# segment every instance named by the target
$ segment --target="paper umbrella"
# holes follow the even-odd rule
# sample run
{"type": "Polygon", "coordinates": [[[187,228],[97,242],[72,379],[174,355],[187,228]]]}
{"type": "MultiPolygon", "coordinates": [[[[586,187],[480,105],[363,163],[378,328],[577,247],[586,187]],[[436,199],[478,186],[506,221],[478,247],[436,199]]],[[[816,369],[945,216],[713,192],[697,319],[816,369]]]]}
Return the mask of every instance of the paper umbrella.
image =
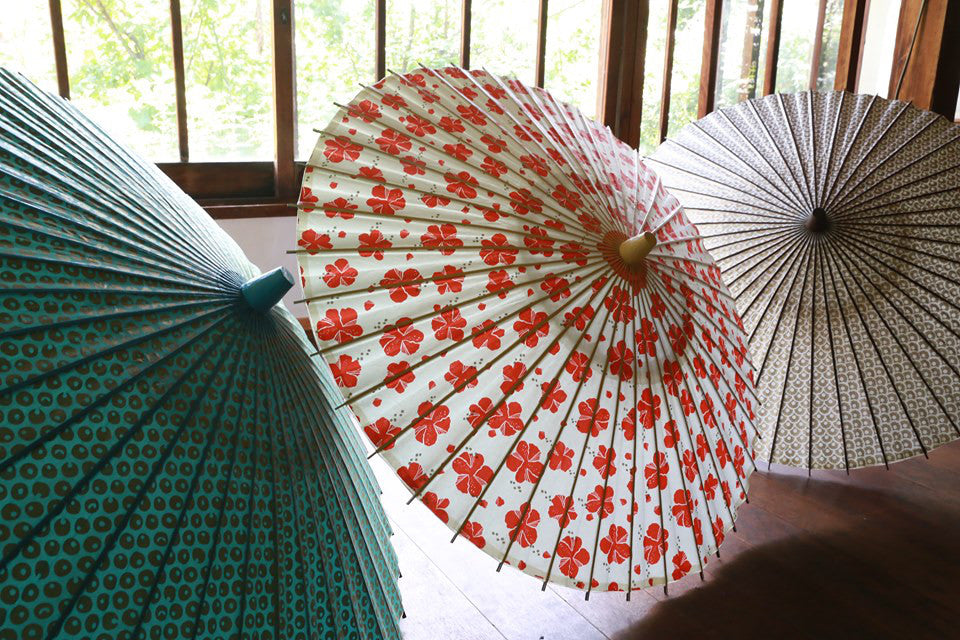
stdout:
{"type": "Polygon", "coordinates": [[[759,456],[775,463],[812,468],[851,468],[891,462],[927,452],[960,436],[960,263],[956,250],[960,242],[960,126],[903,102],[839,92],[809,93],[768,96],[718,111],[688,126],[650,158],[703,234],[705,247],[715,256],[742,315],[756,362],[763,439],[759,456]]]}
{"type": "Polygon", "coordinates": [[[279,269],[262,276],[218,226],[154,167],[120,147],[63,99],[44,94],[19,76],[0,70],[0,580],[0,638],[232,637],[241,638],[397,638],[400,612],[396,562],[375,484],[348,414],[333,409],[339,396],[327,368],[309,359],[309,343],[292,316],[276,303],[293,281],[279,269]]]}
{"type": "Polygon", "coordinates": [[[483,72],[449,68],[392,75],[356,96],[322,133],[306,169],[299,206],[299,255],[309,309],[322,354],[369,437],[414,493],[449,527],[497,559],[543,579],[586,589],[629,590],[669,582],[699,570],[723,540],[744,498],[752,463],[754,396],[744,334],[718,272],[682,209],[632,151],[604,129],[541,90],[483,72]]]}

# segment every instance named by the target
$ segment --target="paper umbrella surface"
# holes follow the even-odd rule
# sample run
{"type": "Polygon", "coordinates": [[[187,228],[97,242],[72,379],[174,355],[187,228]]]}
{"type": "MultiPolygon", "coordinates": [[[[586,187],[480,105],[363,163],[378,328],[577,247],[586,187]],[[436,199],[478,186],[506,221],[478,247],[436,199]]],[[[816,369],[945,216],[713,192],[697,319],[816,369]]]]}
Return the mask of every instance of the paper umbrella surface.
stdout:
{"type": "Polygon", "coordinates": [[[812,468],[849,468],[887,463],[927,452],[960,436],[960,225],[960,126],[903,102],[839,92],[767,96],[718,111],[690,125],[660,147],[650,159],[703,234],[705,247],[715,256],[742,315],[757,364],[757,382],[761,403],[761,456],[775,463],[812,468]]]}
{"type": "Polygon", "coordinates": [[[356,96],[322,133],[306,169],[299,206],[299,256],[310,313],[322,353],[369,437],[414,493],[452,529],[497,559],[543,579],[586,589],[627,590],[668,582],[699,571],[723,540],[745,495],[752,462],[754,395],[744,333],[718,271],[678,203],[631,150],[603,128],[541,90],[483,72],[449,68],[392,75],[356,96]]]}
{"type": "Polygon", "coordinates": [[[296,321],[276,302],[293,281],[279,269],[263,276],[208,216],[150,164],[126,152],[64,100],[43,93],[18,76],[0,70],[0,513],[0,638],[234,637],[241,638],[396,638],[400,604],[396,586],[397,568],[378,494],[349,415],[333,409],[339,396],[326,365],[309,359],[310,345],[296,321]]]}

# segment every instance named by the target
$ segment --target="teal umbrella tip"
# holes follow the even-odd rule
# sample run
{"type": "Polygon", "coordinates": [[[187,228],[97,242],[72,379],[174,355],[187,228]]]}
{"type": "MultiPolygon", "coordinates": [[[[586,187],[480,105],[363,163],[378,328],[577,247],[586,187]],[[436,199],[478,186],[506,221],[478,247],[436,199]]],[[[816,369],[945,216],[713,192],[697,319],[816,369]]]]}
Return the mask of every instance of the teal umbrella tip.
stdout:
{"type": "Polygon", "coordinates": [[[261,312],[266,312],[281,300],[284,295],[291,289],[294,283],[294,279],[290,271],[283,267],[278,267],[249,280],[241,286],[241,294],[245,301],[255,310],[261,312]]]}

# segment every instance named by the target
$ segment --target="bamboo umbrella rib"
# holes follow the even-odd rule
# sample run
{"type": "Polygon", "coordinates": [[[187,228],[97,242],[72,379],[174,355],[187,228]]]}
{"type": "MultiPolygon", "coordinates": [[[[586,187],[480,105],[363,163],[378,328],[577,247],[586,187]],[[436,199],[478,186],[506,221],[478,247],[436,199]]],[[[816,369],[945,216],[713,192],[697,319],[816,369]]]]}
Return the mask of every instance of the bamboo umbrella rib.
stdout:
{"type": "Polygon", "coordinates": [[[793,182],[797,189],[797,192],[805,202],[809,205],[808,195],[800,184],[792,166],[788,163],[779,146],[774,139],[767,124],[760,115],[755,104],[751,101],[747,101],[746,104],[754,119],[760,126],[766,137],[768,144],[775,150],[783,165],[787,170],[793,182]]]}
{"type": "MultiPolygon", "coordinates": [[[[727,275],[726,279],[731,291],[739,291],[741,295],[764,277],[764,286],[773,280],[783,265],[803,248],[803,239],[799,234],[771,246],[769,250],[755,255],[776,254],[775,262],[765,264],[760,260],[738,274],[733,274],[734,270],[756,256],[751,256],[728,266],[722,257],[719,261],[723,273],[727,275]],[[756,269],[761,269],[743,286],[736,286],[740,279],[756,269]],[[773,274],[767,277],[767,272],[775,270],[773,274]]],[[[742,307],[741,317],[746,321],[755,296],[748,305],[742,307]]],[[[764,289],[757,293],[762,293],[764,289]]]]}
{"type": "Polygon", "coordinates": [[[731,247],[736,247],[743,243],[739,240],[732,240],[725,242],[716,242],[717,238],[733,235],[741,236],[745,233],[749,233],[752,240],[758,240],[763,239],[762,244],[766,245],[786,236],[792,231],[792,227],[788,228],[774,227],[773,230],[762,232],[732,232],[704,235],[704,239],[709,246],[712,253],[718,255],[717,262],[725,261],[730,256],[739,255],[748,249],[742,248],[735,251],[725,252],[721,250],[731,247]]]}
{"type": "MultiPolygon", "coordinates": [[[[879,99],[876,95],[869,96],[869,100],[861,118],[854,129],[849,143],[846,147],[839,165],[836,170],[831,172],[830,180],[827,184],[823,198],[821,202],[823,207],[827,208],[830,204],[834,195],[834,190],[840,183],[841,177],[844,173],[844,169],[868,121],[874,106],[879,99]]],[[[843,118],[843,111],[838,114],[838,119],[843,118]]],[[[853,175],[852,171],[846,175],[853,175]]]]}
{"type": "MultiPolygon", "coordinates": [[[[905,203],[932,198],[949,194],[955,189],[949,186],[944,188],[930,191],[902,198],[863,209],[846,210],[843,225],[857,224],[861,221],[881,217],[887,217],[902,216],[907,215],[903,212],[899,211],[887,213],[883,215],[869,216],[860,215],[865,212],[876,211],[888,211],[897,205],[901,205],[905,203]]],[[[938,210],[920,210],[916,213],[922,213],[935,212],[938,210]]],[[[956,207],[943,208],[947,211],[956,211],[956,207]]],[[[908,212],[912,214],[915,212],[908,212]]]]}
{"type": "MultiPolygon", "coordinates": [[[[890,242],[888,234],[884,234],[867,227],[856,229],[856,234],[863,238],[868,239],[883,245],[897,248],[909,253],[918,255],[956,265],[960,265],[960,261],[950,256],[924,250],[910,244],[902,243],[904,244],[890,242]]],[[[906,235],[901,235],[900,238],[911,240],[926,240],[933,243],[947,247],[960,246],[960,241],[947,238],[940,239],[936,238],[928,238],[906,235]]]]}
{"type": "MultiPolygon", "coordinates": [[[[830,179],[829,175],[832,169],[836,144],[840,131],[840,125],[844,111],[844,101],[847,94],[844,92],[838,92],[838,98],[839,102],[833,122],[833,128],[829,140],[829,150],[824,168],[823,179],[819,181],[816,196],[816,202],[822,205],[826,197],[827,186],[830,179]]],[[[815,134],[816,128],[811,126],[811,138],[813,141],[815,134]]],[[[814,111],[812,104],[810,108],[812,114],[814,111]]],[[[814,161],[816,164],[816,156],[814,156],[814,161]]]]}
{"type": "MultiPolygon", "coordinates": [[[[945,168],[912,180],[910,182],[892,187],[867,199],[855,204],[863,205],[880,199],[899,190],[918,185],[926,181],[935,179],[946,175],[950,175],[960,169],[960,164],[949,166],[945,168]]],[[[909,196],[903,199],[879,204],[875,208],[889,207],[894,204],[898,204],[904,201],[929,197],[939,192],[928,192],[915,196],[909,196]]],[[[842,210],[838,220],[856,215],[862,210],[854,209],[842,210]]],[[[960,135],[952,141],[953,142],[960,140],[960,135]]],[[[944,190],[950,191],[949,186],[944,190]]]]}
{"type": "MultiPolygon", "coordinates": [[[[922,272],[930,276],[939,281],[943,281],[951,285],[956,286],[957,282],[951,279],[946,275],[941,272],[930,269],[916,262],[909,260],[902,256],[891,253],[882,248],[878,244],[890,244],[888,243],[879,243],[872,238],[866,236],[861,232],[848,235],[850,241],[856,242],[882,254],[892,261],[907,265],[909,269],[922,272]]],[[[931,254],[931,257],[939,258],[945,262],[956,263],[957,261],[949,259],[943,256],[931,254]]],[[[906,273],[891,267],[891,269],[897,273],[898,277],[907,278],[906,273]]],[[[914,249],[913,253],[924,254],[924,252],[914,249]]],[[[956,302],[948,302],[952,307],[956,308],[956,302]]],[[[907,248],[903,245],[897,245],[898,248],[907,248]]]]}
{"type": "Polygon", "coordinates": [[[807,174],[804,161],[802,157],[793,124],[786,110],[783,99],[783,93],[775,93],[777,103],[779,107],[788,131],[795,157],[799,166],[803,180],[803,185],[799,192],[804,198],[809,210],[813,210],[816,206],[813,200],[812,193],[812,189],[807,174]]]}

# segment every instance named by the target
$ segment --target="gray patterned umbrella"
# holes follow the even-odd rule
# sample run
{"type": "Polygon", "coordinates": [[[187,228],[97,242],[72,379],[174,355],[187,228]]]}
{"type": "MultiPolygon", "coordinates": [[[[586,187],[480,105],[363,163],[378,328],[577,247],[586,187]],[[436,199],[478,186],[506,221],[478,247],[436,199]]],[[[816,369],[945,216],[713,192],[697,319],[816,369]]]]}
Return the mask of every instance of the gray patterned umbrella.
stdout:
{"type": "Polygon", "coordinates": [[[665,142],[652,157],[666,185],[681,200],[721,268],[747,328],[757,373],[763,435],[758,454],[775,463],[812,468],[850,468],[891,462],[926,452],[960,436],[960,259],[960,126],[903,102],[839,92],[807,93],[753,99],[714,113],[686,127],[675,139],[665,142]]]}

